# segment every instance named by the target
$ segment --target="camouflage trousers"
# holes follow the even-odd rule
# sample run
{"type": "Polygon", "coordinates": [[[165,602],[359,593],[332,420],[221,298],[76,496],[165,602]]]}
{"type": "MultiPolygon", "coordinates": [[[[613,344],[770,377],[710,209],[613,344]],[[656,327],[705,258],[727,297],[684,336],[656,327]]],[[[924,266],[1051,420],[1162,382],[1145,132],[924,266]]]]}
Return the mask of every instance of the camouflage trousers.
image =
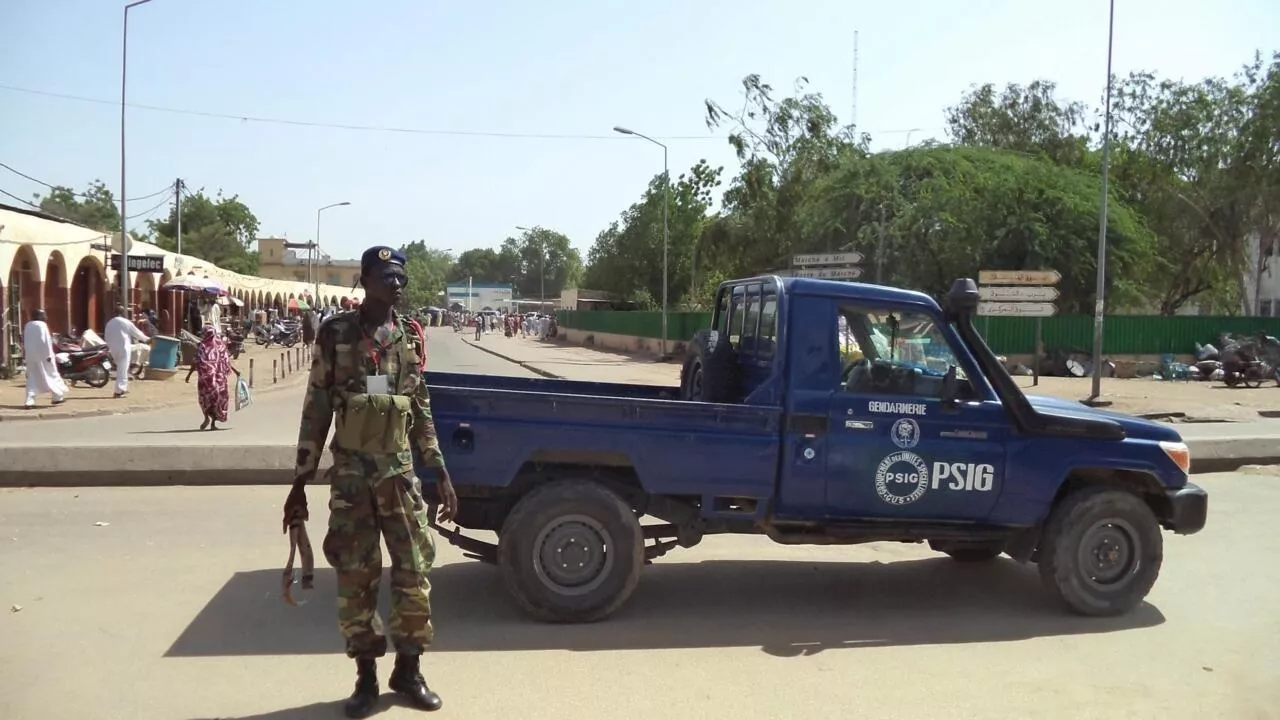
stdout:
{"type": "Polygon", "coordinates": [[[387,640],[378,610],[379,586],[382,574],[381,540],[385,540],[391,559],[391,607],[389,634],[398,653],[419,654],[433,642],[428,575],[435,558],[435,546],[427,525],[428,512],[419,481],[410,475],[371,479],[360,468],[338,465],[328,471],[331,489],[329,528],[323,543],[324,556],[336,571],[339,626],[349,657],[382,657],[387,651],[387,640]]]}

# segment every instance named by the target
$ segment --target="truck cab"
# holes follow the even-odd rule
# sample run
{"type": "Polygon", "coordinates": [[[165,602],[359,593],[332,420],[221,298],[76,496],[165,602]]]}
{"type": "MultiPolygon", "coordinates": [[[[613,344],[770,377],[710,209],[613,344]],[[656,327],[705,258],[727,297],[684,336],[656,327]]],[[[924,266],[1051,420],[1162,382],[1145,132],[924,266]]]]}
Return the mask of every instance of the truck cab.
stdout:
{"type": "Polygon", "coordinates": [[[1067,607],[1090,616],[1124,613],[1143,599],[1156,579],[1163,554],[1161,529],[1190,534],[1204,527],[1208,496],[1188,481],[1190,455],[1174,428],[1061,400],[1025,396],[972,326],[978,293],[973,280],[959,279],[941,305],[922,292],[864,284],[765,276],[727,282],[719,288],[711,327],[690,340],[678,388],[505,378],[475,381],[429,374],[439,434],[461,498],[459,525],[499,532],[496,548],[443,528],[450,540],[503,567],[508,587],[525,611],[542,620],[579,621],[603,618],[626,600],[644,562],[717,533],[759,534],[786,544],[849,544],[878,541],[921,542],[962,562],[994,561],[999,555],[1037,564],[1046,585],[1067,607]],[[572,572],[554,565],[567,551],[573,554],[572,572]],[[665,524],[640,526],[645,514],[665,524]]]}

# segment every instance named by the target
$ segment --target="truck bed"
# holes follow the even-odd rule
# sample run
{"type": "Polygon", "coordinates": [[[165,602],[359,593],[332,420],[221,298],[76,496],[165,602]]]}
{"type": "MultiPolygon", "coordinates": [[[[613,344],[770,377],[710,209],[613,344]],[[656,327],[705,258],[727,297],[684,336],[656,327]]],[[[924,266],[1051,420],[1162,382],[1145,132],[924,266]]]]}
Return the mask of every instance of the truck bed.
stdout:
{"type": "Polygon", "coordinates": [[[721,498],[751,498],[763,509],[773,495],[778,466],[782,411],[779,407],[714,404],[676,400],[677,388],[654,386],[429,372],[426,377],[439,439],[454,482],[462,494],[470,488],[502,488],[508,486],[527,463],[632,467],[647,493],[702,497],[705,513],[721,498]]]}

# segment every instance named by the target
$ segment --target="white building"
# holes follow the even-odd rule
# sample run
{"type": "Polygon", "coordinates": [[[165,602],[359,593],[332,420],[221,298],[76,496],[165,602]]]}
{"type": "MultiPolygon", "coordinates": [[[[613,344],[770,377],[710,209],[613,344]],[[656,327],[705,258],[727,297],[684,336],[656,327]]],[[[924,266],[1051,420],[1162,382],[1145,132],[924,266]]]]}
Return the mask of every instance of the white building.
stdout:
{"type": "Polygon", "coordinates": [[[465,282],[449,283],[446,287],[446,299],[445,306],[450,309],[456,304],[473,311],[488,309],[495,310],[510,309],[513,297],[513,289],[511,283],[465,282]]]}
{"type": "Polygon", "coordinates": [[[1245,310],[1245,315],[1280,316],[1280,243],[1271,243],[1264,255],[1260,250],[1260,236],[1255,234],[1247,240],[1247,251],[1249,260],[1242,279],[1245,310]],[[1259,269],[1259,259],[1262,265],[1259,269]]]}

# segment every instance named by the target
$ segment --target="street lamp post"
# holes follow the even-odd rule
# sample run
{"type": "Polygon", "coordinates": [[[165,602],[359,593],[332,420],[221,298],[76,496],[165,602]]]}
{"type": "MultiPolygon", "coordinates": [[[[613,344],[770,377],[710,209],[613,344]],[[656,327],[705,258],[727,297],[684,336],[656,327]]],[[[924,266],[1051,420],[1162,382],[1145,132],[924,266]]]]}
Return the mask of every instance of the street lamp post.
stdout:
{"type": "MultiPolygon", "coordinates": [[[[540,294],[539,313],[545,312],[545,273],[546,251],[545,241],[540,241],[540,294]]],[[[525,232],[534,232],[530,229],[522,226],[516,226],[516,229],[525,232]]]]}
{"type": "Polygon", "coordinates": [[[1101,372],[1106,284],[1107,220],[1108,210],[1110,135],[1111,129],[1112,57],[1115,1],[1111,0],[1109,7],[1107,58],[1107,74],[1104,117],[1104,131],[1101,164],[1101,190],[1098,244],[1096,266],[1096,280],[1092,358],[1093,368],[1090,401],[1096,401],[1101,395],[1101,372]]]}
{"type": "Polygon", "coordinates": [[[126,179],[126,109],[127,75],[128,21],[130,9],[152,0],[136,0],[125,5],[123,18],[120,117],[120,216],[121,238],[120,265],[118,277],[120,282],[121,304],[127,309],[130,305],[130,286],[128,270],[128,262],[130,242],[127,227],[126,179]]]}
{"type": "Polygon", "coordinates": [[[314,291],[313,302],[320,297],[319,288],[319,274],[318,263],[320,247],[321,213],[325,210],[330,208],[350,205],[349,201],[344,201],[320,207],[317,211],[317,226],[315,240],[315,247],[312,254],[310,271],[311,269],[314,291]]]}
{"type": "Polygon", "coordinates": [[[616,126],[612,129],[617,133],[639,137],[661,147],[663,151],[663,163],[664,167],[663,178],[664,183],[663,192],[663,245],[662,286],[661,351],[663,356],[667,356],[668,330],[668,252],[669,240],[668,217],[669,193],[668,150],[666,145],[645,135],[621,126],[616,126]]]}

